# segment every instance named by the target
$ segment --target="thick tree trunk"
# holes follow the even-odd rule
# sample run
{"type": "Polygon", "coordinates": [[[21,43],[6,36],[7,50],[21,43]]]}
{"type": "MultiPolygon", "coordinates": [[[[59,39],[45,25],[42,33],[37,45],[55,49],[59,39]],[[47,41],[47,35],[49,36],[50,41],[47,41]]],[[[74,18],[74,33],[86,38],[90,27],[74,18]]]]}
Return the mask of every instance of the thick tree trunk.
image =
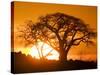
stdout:
{"type": "Polygon", "coordinates": [[[66,62],[67,60],[67,56],[69,51],[71,47],[72,46],[68,46],[67,50],[60,50],[60,54],[59,58],[61,62],[66,62]]]}
{"type": "Polygon", "coordinates": [[[65,52],[66,51],[61,51],[60,54],[59,59],[61,62],[65,62],[67,60],[67,56],[65,52]]]}

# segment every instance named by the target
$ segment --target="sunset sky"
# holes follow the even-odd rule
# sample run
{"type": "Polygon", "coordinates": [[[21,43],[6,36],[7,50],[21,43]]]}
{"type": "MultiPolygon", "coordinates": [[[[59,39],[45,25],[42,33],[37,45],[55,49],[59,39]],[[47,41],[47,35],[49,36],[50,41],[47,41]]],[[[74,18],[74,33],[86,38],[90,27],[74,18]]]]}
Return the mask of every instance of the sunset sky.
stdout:
{"type": "MultiPolygon", "coordinates": [[[[19,39],[15,36],[17,36],[18,28],[20,28],[21,25],[24,25],[27,20],[33,20],[31,21],[36,22],[38,21],[38,17],[41,16],[45,16],[46,14],[50,14],[54,13],[59,12],[69,15],[82,19],[85,23],[89,24],[90,28],[92,28],[95,32],[97,29],[97,7],[95,6],[86,6],[70,5],[56,4],[52,4],[38,3],[22,2],[14,2],[14,52],[22,51],[22,53],[28,54],[28,53],[31,48],[26,48],[23,46],[24,42],[22,42],[22,39],[19,39]]],[[[94,60],[94,61],[96,60],[97,50],[97,39],[95,39],[97,38],[93,39],[94,43],[93,45],[86,46],[85,44],[81,44],[78,46],[74,47],[73,46],[69,52],[68,58],[71,59],[69,58],[75,59],[90,60],[94,60]]]]}

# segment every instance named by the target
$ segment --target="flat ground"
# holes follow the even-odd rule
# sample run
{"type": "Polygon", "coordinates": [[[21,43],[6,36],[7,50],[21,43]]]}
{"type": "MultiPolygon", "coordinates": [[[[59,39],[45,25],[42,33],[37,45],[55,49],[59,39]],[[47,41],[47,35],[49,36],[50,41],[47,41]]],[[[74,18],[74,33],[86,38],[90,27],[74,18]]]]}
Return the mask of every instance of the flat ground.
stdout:
{"type": "Polygon", "coordinates": [[[88,62],[84,61],[76,60],[75,61],[71,60],[61,63],[60,61],[50,60],[38,60],[34,58],[33,58],[30,56],[25,56],[24,54],[18,53],[11,53],[11,64],[12,62],[11,67],[11,72],[14,73],[28,73],[41,72],[56,71],[75,70],[90,69],[96,69],[97,67],[97,63],[95,62],[88,62]]]}

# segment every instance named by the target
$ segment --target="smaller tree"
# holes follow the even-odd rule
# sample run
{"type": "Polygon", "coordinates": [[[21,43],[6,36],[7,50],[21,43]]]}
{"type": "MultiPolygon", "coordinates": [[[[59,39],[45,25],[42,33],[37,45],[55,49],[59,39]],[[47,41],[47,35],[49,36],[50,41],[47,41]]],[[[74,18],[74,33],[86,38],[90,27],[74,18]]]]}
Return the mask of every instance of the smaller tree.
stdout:
{"type": "Polygon", "coordinates": [[[46,50],[48,49],[46,48],[50,47],[48,45],[48,47],[47,46],[47,44],[44,44],[46,43],[39,41],[41,42],[38,41],[35,45],[36,49],[37,47],[38,54],[41,60],[48,59],[46,58],[52,54],[51,52],[53,51],[52,47],[51,50],[49,52],[44,55],[43,51],[46,50]],[[45,46],[47,47],[45,48],[45,46]]]}

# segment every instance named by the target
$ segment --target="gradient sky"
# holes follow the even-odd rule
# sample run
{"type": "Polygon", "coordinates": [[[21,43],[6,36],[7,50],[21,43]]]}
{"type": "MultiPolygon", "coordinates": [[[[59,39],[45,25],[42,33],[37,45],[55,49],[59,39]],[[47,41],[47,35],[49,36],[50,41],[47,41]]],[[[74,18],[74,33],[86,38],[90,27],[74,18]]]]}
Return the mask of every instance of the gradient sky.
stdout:
{"type": "MultiPolygon", "coordinates": [[[[90,25],[90,28],[94,29],[95,32],[97,29],[97,7],[95,6],[85,6],[71,5],[55,4],[51,4],[39,3],[23,2],[14,2],[14,33],[16,34],[18,30],[16,29],[20,27],[20,25],[24,25],[25,24],[24,22],[28,20],[33,20],[31,21],[36,22],[39,16],[43,16],[43,15],[45,16],[47,14],[59,12],[73,16],[81,19],[86,23],[90,25]]],[[[96,56],[97,52],[96,54],[97,50],[96,52],[97,48],[97,43],[96,39],[92,39],[94,40],[94,45],[90,45],[87,47],[86,45],[82,44],[81,44],[78,46],[72,48],[69,53],[68,58],[79,59],[83,58],[81,59],[86,60],[96,60],[96,56]]],[[[15,49],[14,47],[15,51],[14,49],[15,52],[19,50],[21,51],[24,53],[27,53],[27,49],[26,52],[24,49],[23,51],[20,49],[23,48],[22,42],[21,40],[23,39],[20,39],[16,38],[16,35],[13,36],[15,36],[14,41],[14,45],[15,49]]]]}

